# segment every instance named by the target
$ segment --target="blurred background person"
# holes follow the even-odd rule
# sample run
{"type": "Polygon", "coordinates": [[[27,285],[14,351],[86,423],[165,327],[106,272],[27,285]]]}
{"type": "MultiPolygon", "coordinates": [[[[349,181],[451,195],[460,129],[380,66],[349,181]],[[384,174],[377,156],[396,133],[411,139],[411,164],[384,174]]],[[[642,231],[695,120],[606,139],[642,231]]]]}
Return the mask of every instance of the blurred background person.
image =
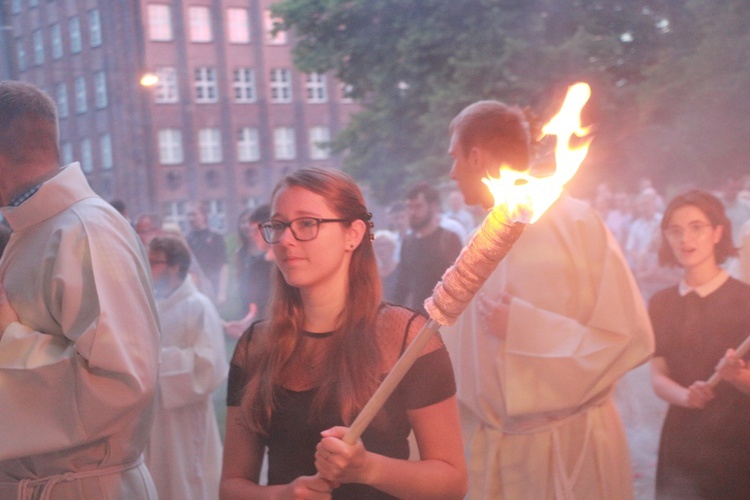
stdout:
{"type": "Polygon", "coordinates": [[[379,230],[375,232],[375,238],[373,242],[373,246],[378,266],[378,270],[382,284],[383,301],[393,302],[396,284],[398,261],[395,254],[397,243],[397,237],[393,232],[386,230],[379,230]]]}
{"type": "Polygon", "coordinates": [[[432,186],[426,183],[417,183],[406,193],[410,231],[403,240],[400,253],[398,271],[393,302],[426,314],[423,301],[432,294],[433,289],[445,271],[455,260],[464,245],[457,234],[440,226],[441,205],[438,191],[432,186]]]}
{"type": "Polygon", "coordinates": [[[211,393],[226,379],[228,368],[221,319],[209,298],[199,292],[187,275],[191,258],[187,245],[175,236],[159,236],[152,239],[149,245],[149,259],[152,272],[157,308],[161,325],[159,381],[153,427],[145,455],[160,497],[164,499],[209,500],[218,498],[222,451],[221,441],[211,393]]]}
{"type": "MultiPolygon", "coordinates": [[[[731,224],[733,241],[734,246],[741,249],[743,242],[744,226],[750,219],[750,205],[741,194],[743,186],[743,179],[729,178],[725,183],[721,193],[721,199],[725,207],[727,217],[731,224]]],[[[742,264],[740,260],[742,253],[736,257],[731,257],[721,266],[733,277],[739,279],[743,279],[742,264]]]]}
{"type": "Polygon", "coordinates": [[[207,202],[190,203],[187,210],[187,216],[190,229],[186,237],[187,242],[199,265],[211,284],[214,294],[211,298],[218,307],[222,306],[226,300],[228,277],[228,261],[225,242],[223,236],[209,227],[208,220],[209,208],[207,202]]]}
{"type": "Polygon", "coordinates": [[[244,316],[236,321],[229,321],[224,324],[227,335],[233,338],[239,338],[255,318],[265,318],[271,287],[271,273],[274,266],[272,253],[269,246],[263,238],[257,225],[270,219],[270,208],[269,204],[263,204],[252,210],[244,211],[240,216],[238,233],[242,242],[235,254],[237,288],[244,316]]]}
{"type": "Polygon", "coordinates": [[[137,216],[134,227],[145,248],[147,249],[150,242],[154,237],[162,235],[162,221],[160,216],[155,213],[144,213],[137,216]]]}
{"type": "Polygon", "coordinates": [[[401,245],[405,237],[410,231],[408,210],[405,201],[397,201],[388,206],[387,213],[387,228],[395,234],[397,246],[395,252],[395,257],[398,262],[401,249],[401,245]]]}
{"type": "Polygon", "coordinates": [[[646,300],[658,289],[663,286],[653,282],[650,275],[658,269],[658,261],[657,254],[659,238],[659,226],[661,219],[661,213],[657,210],[659,198],[655,190],[649,187],[640,192],[635,200],[635,217],[629,229],[624,249],[625,255],[638,285],[646,300]]]}
{"type": "Polygon", "coordinates": [[[622,249],[624,249],[626,244],[629,230],[633,219],[631,197],[626,191],[616,191],[613,196],[613,206],[606,215],[605,222],[622,249]]]}
{"type": "Polygon", "coordinates": [[[680,499],[746,499],[750,490],[750,373],[744,360],[738,359],[733,350],[750,334],[750,286],[730,277],[719,265],[736,253],[731,237],[731,224],[719,199],[704,191],[693,190],[675,197],[668,205],[661,223],[662,238],[659,254],[661,264],[681,267],[684,275],[679,283],[655,294],[650,302],[649,310],[656,336],[656,350],[651,364],[652,384],[657,395],[669,403],[659,446],[656,485],[657,498],[680,499]],[[705,382],[718,367],[722,380],[713,388],[705,382]]]}
{"type": "Polygon", "coordinates": [[[467,235],[471,234],[476,226],[476,223],[473,215],[466,207],[462,193],[458,190],[455,189],[450,191],[446,199],[447,209],[443,212],[443,216],[455,220],[462,225],[464,234],[467,235]]]}
{"type": "Polygon", "coordinates": [[[123,200],[119,199],[114,199],[109,202],[111,206],[121,214],[128,222],[132,224],[131,220],[128,213],[126,204],[123,200]]]}

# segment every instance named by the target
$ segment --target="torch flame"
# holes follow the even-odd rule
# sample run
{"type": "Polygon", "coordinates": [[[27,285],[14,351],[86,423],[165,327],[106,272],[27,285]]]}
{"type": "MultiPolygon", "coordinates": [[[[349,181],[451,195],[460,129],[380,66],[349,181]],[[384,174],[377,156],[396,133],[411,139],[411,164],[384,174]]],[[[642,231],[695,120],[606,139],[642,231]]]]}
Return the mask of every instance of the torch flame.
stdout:
{"type": "Polygon", "coordinates": [[[555,158],[556,168],[554,174],[541,178],[530,175],[529,170],[521,172],[504,165],[500,168],[499,177],[489,177],[481,180],[487,185],[495,200],[495,207],[502,205],[506,208],[510,220],[535,223],[561,194],[564,186],[575,174],[588,153],[591,138],[584,140],[582,144],[574,147],[570,144],[573,135],[579,138],[588,136],[588,128],[582,127],[580,121],[580,112],[588,100],[591,93],[589,85],[585,83],[576,83],[569,88],[560,110],[542,129],[543,134],[556,136],[555,158]]]}

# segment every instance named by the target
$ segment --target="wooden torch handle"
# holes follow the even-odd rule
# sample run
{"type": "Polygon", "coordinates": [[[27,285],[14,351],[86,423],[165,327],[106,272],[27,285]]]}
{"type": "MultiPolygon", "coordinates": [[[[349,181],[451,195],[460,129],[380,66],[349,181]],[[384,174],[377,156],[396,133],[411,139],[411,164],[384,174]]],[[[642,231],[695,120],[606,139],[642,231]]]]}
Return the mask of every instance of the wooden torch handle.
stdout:
{"type": "MultiPolygon", "coordinates": [[[[737,348],[735,351],[736,355],[740,358],[744,357],[750,350],[750,336],[748,336],[737,348]]],[[[721,379],[717,370],[712,375],[707,381],[707,382],[711,387],[715,387],[721,379]]]]}

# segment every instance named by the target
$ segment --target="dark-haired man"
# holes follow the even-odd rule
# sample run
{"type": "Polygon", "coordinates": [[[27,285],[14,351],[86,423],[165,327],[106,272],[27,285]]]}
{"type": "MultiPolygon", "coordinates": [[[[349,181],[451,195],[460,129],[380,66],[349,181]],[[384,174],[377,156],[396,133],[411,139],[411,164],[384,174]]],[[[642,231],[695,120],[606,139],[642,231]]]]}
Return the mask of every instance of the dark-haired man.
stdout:
{"type": "Polygon", "coordinates": [[[395,287],[394,302],[425,313],[424,300],[432,294],[433,289],[445,271],[454,261],[462,249],[461,239],[457,234],[440,226],[440,214],[441,210],[439,194],[435,188],[424,182],[411,187],[406,196],[411,231],[404,239],[401,246],[397,281],[395,287]]]}

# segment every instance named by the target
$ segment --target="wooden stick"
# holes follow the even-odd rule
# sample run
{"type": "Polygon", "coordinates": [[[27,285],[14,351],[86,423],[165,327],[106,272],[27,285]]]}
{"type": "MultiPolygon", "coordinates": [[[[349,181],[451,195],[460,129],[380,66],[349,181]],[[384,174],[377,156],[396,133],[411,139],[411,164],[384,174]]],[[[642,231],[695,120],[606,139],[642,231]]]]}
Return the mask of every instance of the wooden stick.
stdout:
{"type": "MultiPolygon", "coordinates": [[[[750,350],[750,336],[748,336],[737,348],[735,351],[736,357],[740,358],[744,357],[750,350]]],[[[721,380],[720,376],[717,369],[713,374],[707,381],[707,382],[711,387],[715,387],[721,380]]]]}
{"type": "Polygon", "coordinates": [[[443,325],[452,325],[523,232],[527,224],[519,222],[510,223],[504,207],[500,206],[493,209],[458,257],[453,265],[447,269],[441,280],[436,286],[432,296],[424,302],[430,318],[398,360],[349,428],[342,440],[348,444],[354,444],[382,407],[416,360],[431,337],[443,325]]]}
{"type": "Polygon", "coordinates": [[[351,445],[357,442],[363,432],[369,425],[419,356],[429,340],[440,329],[440,324],[433,319],[429,319],[401,356],[394,365],[389,373],[356,418],[343,437],[344,442],[351,445]]]}

